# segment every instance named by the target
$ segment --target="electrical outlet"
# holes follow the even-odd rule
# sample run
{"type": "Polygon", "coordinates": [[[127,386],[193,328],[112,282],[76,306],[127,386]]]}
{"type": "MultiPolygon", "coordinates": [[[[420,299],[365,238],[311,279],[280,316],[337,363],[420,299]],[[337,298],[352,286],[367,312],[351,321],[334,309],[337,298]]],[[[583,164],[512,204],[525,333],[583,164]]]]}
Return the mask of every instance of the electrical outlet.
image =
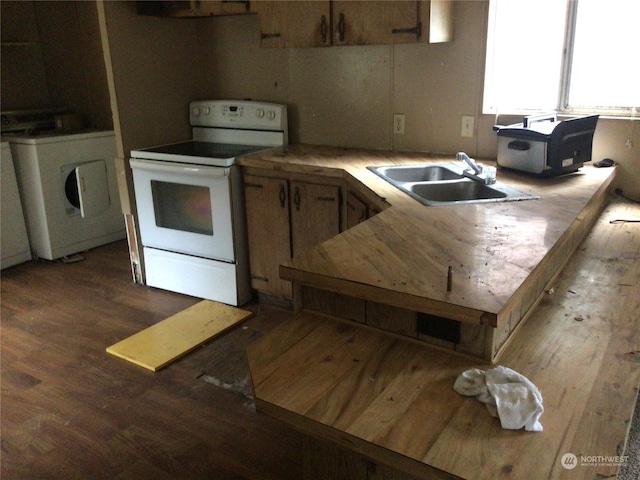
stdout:
{"type": "Polygon", "coordinates": [[[394,114],[393,117],[393,133],[396,134],[404,134],[405,132],[405,115],[403,114],[394,114]]]}
{"type": "Polygon", "coordinates": [[[462,115],[461,136],[464,137],[474,137],[474,121],[476,117],[472,116],[462,115]]]}

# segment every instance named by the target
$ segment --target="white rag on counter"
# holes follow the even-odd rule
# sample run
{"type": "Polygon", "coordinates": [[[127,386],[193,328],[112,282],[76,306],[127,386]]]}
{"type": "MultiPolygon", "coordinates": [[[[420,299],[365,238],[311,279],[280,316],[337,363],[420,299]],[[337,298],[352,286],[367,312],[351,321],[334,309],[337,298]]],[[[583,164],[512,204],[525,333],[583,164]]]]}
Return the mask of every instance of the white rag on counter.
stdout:
{"type": "Polygon", "coordinates": [[[499,417],[502,428],[516,430],[523,427],[528,431],[543,431],[539,419],[543,412],[542,396],[538,388],[524,376],[513,370],[502,366],[498,366],[486,371],[478,369],[466,370],[459,375],[454,384],[454,390],[460,394],[467,396],[475,396],[480,402],[485,403],[492,416],[499,417]]]}

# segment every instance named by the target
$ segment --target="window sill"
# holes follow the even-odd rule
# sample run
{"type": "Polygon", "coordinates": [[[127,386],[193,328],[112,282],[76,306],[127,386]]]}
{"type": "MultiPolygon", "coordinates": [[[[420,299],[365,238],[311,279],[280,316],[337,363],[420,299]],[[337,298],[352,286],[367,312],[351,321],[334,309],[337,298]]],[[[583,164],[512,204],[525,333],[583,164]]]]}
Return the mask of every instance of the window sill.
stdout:
{"type": "MultiPolygon", "coordinates": [[[[600,119],[610,120],[633,121],[640,121],[640,116],[629,114],[622,114],[600,113],[596,111],[570,112],[557,112],[558,119],[566,119],[589,115],[599,115],[600,119]]],[[[504,112],[497,114],[494,112],[483,112],[483,115],[493,115],[496,120],[495,124],[509,123],[509,124],[521,122],[524,117],[533,115],[537,115],[543,112],[531,112],[509,113],[504,112]]]]}

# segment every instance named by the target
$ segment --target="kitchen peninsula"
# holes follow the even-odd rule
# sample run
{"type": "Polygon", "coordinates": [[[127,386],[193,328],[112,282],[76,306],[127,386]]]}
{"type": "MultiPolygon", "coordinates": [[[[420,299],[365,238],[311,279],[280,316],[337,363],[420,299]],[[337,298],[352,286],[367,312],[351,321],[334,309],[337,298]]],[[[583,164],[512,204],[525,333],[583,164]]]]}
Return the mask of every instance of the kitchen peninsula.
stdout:
{"type": "Polygon", "coordinates": [[[527,201],[432,207],[424,206],[368,170],[368,166],[453,162],[451,157],[435,157],[423,154],[360,150],[302,145],[294,145],[248,156],[239,161],[242,166],[316,176],[343,176],[349,187],[393,206],[383,212],[329,240],[300,254],[295,253],[293,261],[281,266],[280,276],[306,287],[298,296],[299,303],[310,296],[323,296],[317,303],[331,303],[331,296],[317,291],[336,293],[342,309],[347,301],[356,310],[366,309],[365,301],[380,303],[403,310],[384,313],[399,318],[390,328],[417,338],[416,319],[404,311],[421,312],[423,324],[436,323],[454,332],[453,338],[433,338],[429,334],[422,339],[495,363],[516,330],[531,312],[551,282],[591,227],[606,201],[608,190],[615,176],[615,169],[597,169],[589,166],[572,175],[543,179],[501,169],[497,180],[541,198],[527,201]]]}
{"type": "MultiPolygon", "coordinates": [[[[500,169],[497,180],[540,197],[539,200],[426,208],[379,178],[365,168],[373,165],[452,162],[450,157],[297,145],[244,157],[239,164],[252,168],[343,177],[350,186],[374,201],[378,196],[382,213],[297,256],[281,267],[281,275],[293,281],[300,314],[248,350],[258,409],[283,420],[308,435],[306,461],[314,467],[304,473],[313,479],[321,464],[347,462],[355,470],[368,472],[364,478],[383,478],[382,468],[393,468],[394,478],[549,478],[566,474],[559,460],[570,445],[576,454],[615,454],[616,444],[624,440],[624,425],[598,433],[601,415],[628,420],[638,381],[637,367],[627,360],[609,364],[612,348],[623,348],[608,319],[598,318],[587,331],[580,322],[570,321],[552,293],[554,279],[587,234],[608,198],[615,170],[585,167],[577,173],[553,179],[540,179],[500,169]],[[498,361],[525,374],[542,389],[546,411],[542,419],[545,431],[539,434],[503,431],[480,404],[460,397],[450,387],[463,369],[498,361]],[[405,324],[451,320],[460,326],[456,343],[366,321],[370,312],[380,312],[380,306],[418,315],[407,315],[405,324]],[[615,396],[629,411],[606,412],[606,398],[615,396]],[[362,310],[364,319],[335,320],[344,311],[362,310]],[[447,269],[454,270],[451,291],[447,291],[447,269]],[[379,466],[380,477],[371,477],[372,461],[379,466]]],[[[572,478],[581,478],[590,471],[577,470],[572,478]]]]}

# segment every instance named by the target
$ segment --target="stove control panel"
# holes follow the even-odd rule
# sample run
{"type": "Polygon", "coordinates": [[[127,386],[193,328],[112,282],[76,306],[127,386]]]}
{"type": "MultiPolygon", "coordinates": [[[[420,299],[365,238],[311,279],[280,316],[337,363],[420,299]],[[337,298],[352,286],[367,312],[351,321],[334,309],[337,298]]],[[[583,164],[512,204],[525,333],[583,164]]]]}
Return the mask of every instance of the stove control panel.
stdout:
{"type": "Polygon", "coordinates": [[[287,105],[248,101],[226,101],[214,100],[212,101],[195,101],[190,103],[190,124],[194,126],[260,130],[283,131],[287,129],[287,105]]]}

